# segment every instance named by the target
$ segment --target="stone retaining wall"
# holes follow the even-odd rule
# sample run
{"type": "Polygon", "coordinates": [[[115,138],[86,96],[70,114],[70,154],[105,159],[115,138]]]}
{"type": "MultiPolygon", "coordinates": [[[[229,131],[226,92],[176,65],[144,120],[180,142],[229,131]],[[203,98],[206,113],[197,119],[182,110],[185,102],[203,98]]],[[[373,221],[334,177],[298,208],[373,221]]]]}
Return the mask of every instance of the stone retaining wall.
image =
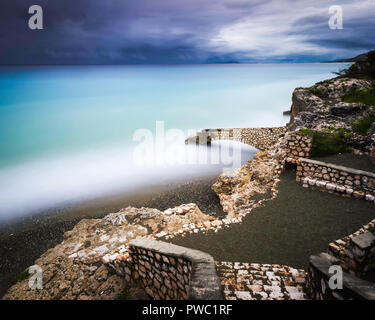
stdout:
{"type": "Polygon", "coordinates": [[[375,173],[363,171],[310,159],[300,158],[297,168],[297,181],[301,181],[303,187],[307,188],[311,187],[316,188],[322,191],[326,191],[330,193],[334,193],[346,196],[353,196],[357,198],[362,198],[375,203],[375,173]]]}
{"type": "Polygon", "coordinates": [[[308,272],[307,283],[308,292],[311,298],[315,300],[375,300],[375,284],[361,279],[347,273],[343,272],[343,289],[335,288],[330,289],[329,280],[334,273],[330,274],[328,269],[333,265],[340,265],[340,261],[326,253],[322,253],[320,254],[311,256],[308,272]]]}
{"type": "Polygon", "coordinates": [[[295,132],[287,133],[285,137],[285,144],[284,148],[286,153],[286,163],[298,164],[300,158],[309,158],[312,146],[312,137],[308,136],[297,131],[295,132]]]}
{"type": "Polygon", "coordinates": [[[337,240],[329,244],[328,252],[335,257],[340,260],[340,264],[344,271],[359,277],[365,276],[368,272],[375,268],[375,219],[354,233],[350,235],[337,240]]]}
{"type": "Polygon", "coordinates": [[[219,300],[223,299],[223,295],[220,282],[216,272],[214,260],[210,255],[199,251],[190,249],[159,241],[142,238],[138,238],[129,242],[129,247],[128,254],[117,257],[113,264],[116,273],[125,277],[128,282],[135,281],[142,285],[149,297],[153,299],[182,300],[186,299],[193,300],[219,300]]]}
{"type": "Polygon", "coordinates": [[[277,142],[281,135],[285,134],[287,127],[271,127],[267,128],[232,128],[226,129],[222,128],[216,129],[206,129],[199,132],[194,136],[186,139],[185,144],[209,144],[215,140],[231,140],[241,142],[252,146],[262,151],[266,151],[271,147],[277,142]]]}

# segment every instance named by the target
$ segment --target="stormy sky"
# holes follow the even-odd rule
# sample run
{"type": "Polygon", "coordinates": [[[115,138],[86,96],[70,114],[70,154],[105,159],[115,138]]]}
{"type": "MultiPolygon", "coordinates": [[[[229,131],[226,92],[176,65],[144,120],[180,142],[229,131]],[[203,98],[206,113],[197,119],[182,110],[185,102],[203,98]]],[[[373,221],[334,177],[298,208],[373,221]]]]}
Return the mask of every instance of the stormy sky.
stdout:
{"type": "Polygon", "coordinates": [[[119,0],[1,0],[0,9],[0,64],[83,64],[214,63],[237,61],[242,62],[297,62],[331,60],[353,56],[375,48],[375,0],[354,0],[350,1],[330,0],[119,0]],[[29,30],[28,25],[28,8],[35,4],[40,5],[44,12],[44,30],[29,30]],[[328,25],[330,15],[328,10],[331,5],[341,5],[344,13],[344,28],[340,30],[331,30],[328,25]]]}

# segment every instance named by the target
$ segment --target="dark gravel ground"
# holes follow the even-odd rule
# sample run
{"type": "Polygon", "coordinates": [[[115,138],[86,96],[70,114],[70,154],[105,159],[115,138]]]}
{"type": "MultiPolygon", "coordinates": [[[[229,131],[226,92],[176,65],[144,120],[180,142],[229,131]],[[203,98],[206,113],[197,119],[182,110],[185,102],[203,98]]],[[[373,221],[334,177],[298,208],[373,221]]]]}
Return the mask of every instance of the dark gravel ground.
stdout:
{"type": "Polygon", "coordinates": [[[366,171],[375,172],[375,165],[371,162],[369,157],[364,155],[363,156],[351,154],[352,153],[345,153],[343,154],[342,154],[331,156],[316,158],[313,159],[317,160],[322,161],[334,164],[348,167],[360,170],[366,171]]]}
{"type": "Polygon", "coordinates": [[[279,185],[279,194],[277,198],[267,202],[267,206],[254,209],[250,214],[245,217],[242,224],[235,224],[226,229],[221,230],[216,233],[212,232],[206,235],[198,234],[190,234],[182,238],[177,238],[170,241],[175,244],[201,250],[211,254],[218,261],[233,261],[257,263],[284,264],[300,268],[306,268],[311,254],[326,251],[329,242],[352,233],[375,218],[375,211],[374,204],[362,200],[345,198],[302,188],[295,180],[295,171],[286,171],[281,177],[281,181],[279,185]]]}

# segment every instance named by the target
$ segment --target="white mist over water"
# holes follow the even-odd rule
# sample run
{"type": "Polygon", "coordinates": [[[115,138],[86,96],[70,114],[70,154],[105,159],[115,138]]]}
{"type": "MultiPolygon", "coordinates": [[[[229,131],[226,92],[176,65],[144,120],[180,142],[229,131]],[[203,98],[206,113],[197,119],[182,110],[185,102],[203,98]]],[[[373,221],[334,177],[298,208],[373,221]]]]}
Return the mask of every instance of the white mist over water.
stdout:
{"type": "Polygon", "coordinates": [[[0,220],[12,218],[56,206],[92,199],[96,197],[115,194],[119,192],[131,191],[144,186],[160,185],[178,180],[187,179],[214,174],[221,174],[226,167],[230,169],[232,164],[242,164],[249,160],[257,150],[249,146],[236,142],[213,142],[211,147],[197,146],[184,146],[189,157],[198,160],[193,163],[189,162],[187,157],[183,163],[178,159],[160,162],[144,163],[136,163],[132,154],[133,150],[125,146],[114,147],[103,150],[98,150],[57,158],[44,159],[8,168],[0,171],[0,220]],[[219,161],[210,162],[210,157],[218,155],[219,161]],[[226,161],[222,161],[222,154],[226,154],[226,161]],[[204,159],[208,160],[200,164],[198,159],[204,159]]]}
{"type": "MultiPolygon", "coordinates": [[[[290,108],[292,93],[295,87],[312,85],[316,82],[333,77],[332,72],[345,68],[345,64],[278,64],[272,65],[210,65],[188,66],[120,66],[60,67],[0,67],[0,220],[25,215],[56,206],[121,192],[131,191],[137,188],[171,182],[175,180],[221,173],[226,164],[188,164],[189,162],[171,165],[169,160],[155,165],[140,165],[134,162],[133,152],[138,143],[133,140],[134,131],[145,129],[154,133],[156,120],[164,121],[166,130],[175,128],[187,133],[189,129],[276,126],[284,125],[288,120],[281,113],[290,108]]],[[[251,158],[255,150],[244,146],[242,163],[251,158]]],[[[197,153],[199,148],[186,147],[181,140],[181,147],[191,155],[197,153]]],[[[166,159],[172,160],[175,154],[170,151],[166,159]]],[[[212,149],[219,148],[221,143],[214,143],[212,149]]],[[[233,144],[233,150],[239,149],[239,145],[233,144]]]]}

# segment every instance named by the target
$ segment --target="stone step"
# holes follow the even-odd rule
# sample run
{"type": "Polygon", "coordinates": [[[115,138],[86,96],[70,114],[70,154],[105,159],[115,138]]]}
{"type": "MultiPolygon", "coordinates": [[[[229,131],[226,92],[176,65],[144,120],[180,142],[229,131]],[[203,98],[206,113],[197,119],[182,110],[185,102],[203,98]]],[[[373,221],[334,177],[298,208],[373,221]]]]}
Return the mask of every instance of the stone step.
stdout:
{"type": "Polygon", "coordinates": [[[237,262],[216,262],[216,268],[222,284],[225,297],[228,300],[307,300],[306,287],[306,271],[281,265],[241,263],[237,262]]]}

